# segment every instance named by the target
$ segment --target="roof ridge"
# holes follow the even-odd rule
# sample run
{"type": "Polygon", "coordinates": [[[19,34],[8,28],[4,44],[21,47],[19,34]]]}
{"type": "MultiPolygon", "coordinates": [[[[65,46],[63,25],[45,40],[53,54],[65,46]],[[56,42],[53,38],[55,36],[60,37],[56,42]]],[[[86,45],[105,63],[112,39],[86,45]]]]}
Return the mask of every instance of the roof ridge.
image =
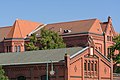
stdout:
{"type": "MultiPolygon", "coordinates": [[[[98,19],[94,19],[96,20],[93,22],[94,23],[90,25],[92,26],[96,23],[94,22],[98,19]]],[[[92,27],[90,27],[88,31],[90,31],[92,27]]]]}
{"type": "Polygon", "coordinates": [[[20,28],[18,20],[15,21],[17,22],[20,33],[20,34],[22,38],[22,33],[20,28]]]}
{"type": "Polygon", "coordinates": [[[52,24],[56,24],[67,23],[76,22],[83,21],[96,20],[98,19],[96,18],[92,18],[94,19],[91,19],[79,20],[70,21],[60,22],[47,24],[48,25],[52,24]]]}
{"type": "Polygon", "coordinates": [[[17,19],[17,21],[25,21],[35,23],[43,24],[44,23],[38,22],[37,22],[29,20],[17,19]]]}

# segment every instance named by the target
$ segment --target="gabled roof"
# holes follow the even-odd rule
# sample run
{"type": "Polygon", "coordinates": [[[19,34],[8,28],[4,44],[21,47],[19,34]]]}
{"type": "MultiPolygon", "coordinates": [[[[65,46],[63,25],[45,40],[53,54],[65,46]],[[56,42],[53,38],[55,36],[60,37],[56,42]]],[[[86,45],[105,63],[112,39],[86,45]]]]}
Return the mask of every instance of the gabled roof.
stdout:
{"type": "Polygon", "coordinates": [[[25,20],[16,20],[13,26],[12,27],[11,31],[9,33],[6,38],[25,38],[27,35],[38,27],[42,25],[42,23],[33,22],[25,20]]]}
{"type": "Polygon", "coordinates": [[[64,57],[66,53],[71,56],[73,55],[82,50],[86,48],[78,47],[74,47],[72,48],[67,48],[55,49],[45,50],[31,51],[24,52],[12,53],[1,53],[0,56],[0,65],[14,65],[29,64],[37,64],[49,62],[51,60],[54,62],[58,62],[65,59],[64,58],[64,57]]]}
{"type": "MultiPolygon", "coordinates": [[[[94,32],[96,28],[96,31],[97,31],[97,28],[100,27],[100,23],[98,19],[89,19],[87,20],[82,20],[67,22],[55,23],[46,25],[45,28],[51,30],[52,30],[59,33],[61,35],[68,34],[79,33],[88,32],[92,32],[94,29],[94,32]],[[70,30],[70,32],[66,33],[63,32],[66,30],[70,30]]],[[[100,32],[96,32],[97,33],[98,33],[100,32]]],[[[101,31],[100,33],[101,34],[101,31]]]]}
{"type": "Polygon", "coordinates": [[[4,40],[3,39],[7,36],[10,31],[12,27],[10,26],[6,26],[8,27],[0,27],[0,42],[4,40]]]}

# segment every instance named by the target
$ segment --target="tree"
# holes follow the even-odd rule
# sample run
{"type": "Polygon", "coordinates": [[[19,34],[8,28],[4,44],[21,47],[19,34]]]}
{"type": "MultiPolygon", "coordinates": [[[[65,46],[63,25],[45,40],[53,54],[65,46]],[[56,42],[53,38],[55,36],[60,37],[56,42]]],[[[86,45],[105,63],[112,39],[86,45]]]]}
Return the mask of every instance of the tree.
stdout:
{"type": "Polygon", "coordinates": [[[38,40],[36,36],[36,34],[32,34],[30,37],[30,42],[26,44],[25,45],[27,50],[29,51],[38,50],[40,48],[36,46],[38,40]]]}
{"type": "Polygon", "coordinates": [[[2,68],[2,66],[0,66],[0,80],[9,80],[7,76],[5,76],[5,72],[2,68]]]}
{"type": "Polygon", "coordinates": [[[111,52],[110,56],[111,56],[114,62],[114,67],[113,65],[114,71],[115,72],[120,73],[120,67],[117,66],[117,64],[120,64],[120,35],[117,36],[113,38],[113,42],[116,43],[114,45],[109,48],[111,48],[111,52]],[[115,52],[117,49],[118,53],[116,55],[115,52]]]}
{"type": "Polygon", "coordinates": [[[42,29],[41,30],[41,34],[40,38],[41,36],[40,41],[41,46],[42,45],[41,49],[51,49],[62,48],[66,47],[65,43],[63,41],[62,37],[59,36],[58,33],[57,33],[53,31],[42,29]]]}

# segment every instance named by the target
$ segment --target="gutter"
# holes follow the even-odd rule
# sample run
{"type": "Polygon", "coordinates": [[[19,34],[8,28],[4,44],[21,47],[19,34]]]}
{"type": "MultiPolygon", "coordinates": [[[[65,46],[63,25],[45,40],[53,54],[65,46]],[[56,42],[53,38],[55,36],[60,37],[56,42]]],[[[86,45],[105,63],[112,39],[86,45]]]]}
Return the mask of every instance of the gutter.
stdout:
{"type": "MultiPolygon", "coordinates": [[[[4,64],[0,64],[0,65],[4,66],[8,66],[17,65],[26,65],[30,64],[28,65],[33,64],[42,64],[47,63],[51,63],[51,61],[47,61],[43,62],[33,62],[21,63],[12,63],[8,64],[10,63],[4,64]]],[[[52,63],[56,63],[60,61],[52,61],[52,63]]]]}

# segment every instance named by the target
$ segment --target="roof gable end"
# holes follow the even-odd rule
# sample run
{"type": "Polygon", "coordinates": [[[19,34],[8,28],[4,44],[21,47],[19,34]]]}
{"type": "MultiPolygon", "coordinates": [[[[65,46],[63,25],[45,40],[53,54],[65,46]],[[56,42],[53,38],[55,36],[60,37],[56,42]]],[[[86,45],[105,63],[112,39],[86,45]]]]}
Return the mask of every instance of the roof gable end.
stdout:
{"type": "Polygon", "coordinates": [[[103,33],[100,23],[101,22],[97,19],[96,19],[91,27],[90,26],[89,32],[95,33],[98,34],[102,34],[103,33]]]}

